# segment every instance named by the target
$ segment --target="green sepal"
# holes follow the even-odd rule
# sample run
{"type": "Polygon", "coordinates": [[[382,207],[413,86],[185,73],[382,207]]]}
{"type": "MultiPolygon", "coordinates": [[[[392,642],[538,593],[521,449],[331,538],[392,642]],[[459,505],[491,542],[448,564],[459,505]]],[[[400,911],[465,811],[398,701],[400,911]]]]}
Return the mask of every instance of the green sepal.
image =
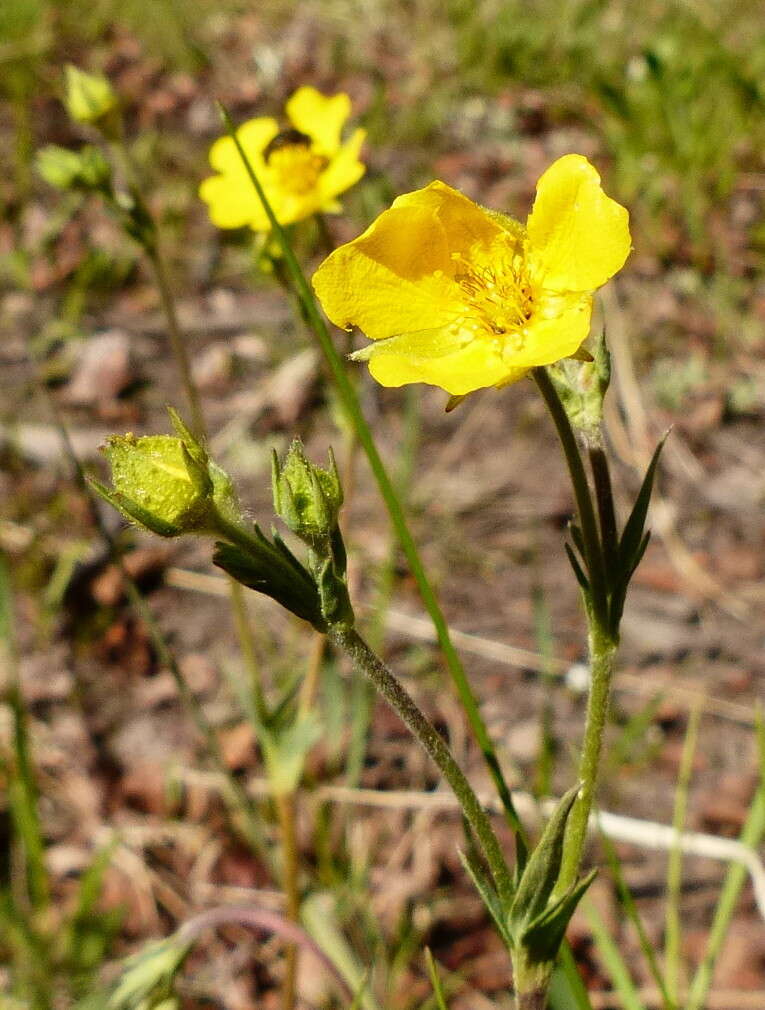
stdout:
{"type": "Polygon", "coordinates": [[[526,951],[527,959],[533,963],[552,963],[556,958],[570,920],[579,902],[597,874],[598,870],[594,869],[578,881],[557,901],[547,907],[526,928],[521,938],[521,942],[526,951]]]}
{"type": "Polygon", "coordinates": [[[110,489],[95,478],[88,476],[87,480],[89,485],[95,493],[119,512],[129,521],[139,525],[160,536],[169,538],[180,536],[183,530],[149,512],[119,492],[110,489]]]}
{"type": "Polygon", "coordinates": [[[539,842],[530,855],[508,915],[508,929],[515,946],[519,945],[525,932],[547,907],[548,900],[557,882],[562,859],[566,824],[581,787],[578,783],[562,797],[546,826],[539,842]]]}

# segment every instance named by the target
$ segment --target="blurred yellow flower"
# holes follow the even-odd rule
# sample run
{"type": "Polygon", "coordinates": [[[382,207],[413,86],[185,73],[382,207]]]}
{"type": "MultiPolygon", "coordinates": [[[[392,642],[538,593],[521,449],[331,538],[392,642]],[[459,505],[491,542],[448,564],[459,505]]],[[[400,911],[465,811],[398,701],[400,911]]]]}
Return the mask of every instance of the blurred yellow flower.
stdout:
{"type": "MultiPolygon", "coordinates": [[[[366,134],[364,130],[356,129],[345,143],[340,142],[342,129],[351,112],[350,97],[343,93],[328,97],[305,85],[298,89],[286,103],[285,112],[291,126],[282,130],[274,117],[254,118],[240,126],[237,134],[279,223],[286,225],[306,218],[317,212],[336,212],[341,208],[336,197],[360,180],[366,169],[358,157],[366,134]]],[[[208,204],[212,222],[222,228],[238,228],[246,225],[257,231],[270,231],[269,221],[231,137],[227,136],[218,139],[210,149],[210,163],[219,174],[203,180],[199,195],[208,204]]]]}
{"type": "Polygon", "coordinates": [[[357,360],[367,360],[373,377],[386,387],[425,381],[457,396],[485,387],[500,386],[519,379],[530,369],[575,354],[589,333],[593,293],[622,267],[631,249],[628,211],[603,193],[599,175],[585,157],[572,154],[555,161],[539,179],[534,205],[525,226],[502,214],[482,208],[438,180],[423,189],[399,197],[360,237],[336,250],[321,265],[313,277],[314,288],[329,319],[342,328],[359,327],[374,343],[352,355],[357,360]]]}

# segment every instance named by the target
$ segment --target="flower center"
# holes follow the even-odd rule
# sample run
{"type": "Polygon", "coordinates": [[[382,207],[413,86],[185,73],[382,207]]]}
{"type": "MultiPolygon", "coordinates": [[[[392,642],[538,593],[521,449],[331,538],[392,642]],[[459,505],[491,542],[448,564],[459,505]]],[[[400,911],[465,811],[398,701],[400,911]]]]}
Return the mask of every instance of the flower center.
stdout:
{"type": "Polygon", "coordinates": [[[451,254],[456,266],[454,278],[464,295],[464,314],[461,318],[462,328],[471,331],[474,337],[493,337],[502,351],[517,351],[524,345],[524,330],[534,311],[534,299],[520,243],[502,241],[492,244],[491,248],[478,255],[474,253],[468,258],[459,253],[451,254]]]}
{"type": "Polygon", "coordinates": [[[314,189],[321,174],[327,166],[327,159],[313,151],[311,145],[311,138],[295,129],[288,129],[275,136],[264,150],[264,159],[268,167],[274,186],[295,196],[302,196],[314,189]]]}

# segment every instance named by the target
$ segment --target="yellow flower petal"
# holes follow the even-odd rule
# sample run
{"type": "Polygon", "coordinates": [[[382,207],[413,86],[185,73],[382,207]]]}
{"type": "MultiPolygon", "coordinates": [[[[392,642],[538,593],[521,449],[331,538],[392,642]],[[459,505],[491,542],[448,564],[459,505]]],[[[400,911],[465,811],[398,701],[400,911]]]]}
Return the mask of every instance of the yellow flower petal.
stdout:
{"type": "Polygon", "coordinates": [[[591,318],[592,298],[589,294],[549,295],[531,318],[524,329],[522,346],[515,350],[509,344],[502,355],[505,363],[512,368],[523,369],[549,364],[571,355],[579,348],[589,334],[591,318]]]}
{"type": "MultiPolygon", "coordinates": [[[[244,122],[237,130],[237,137],[257,172],[263,165],[262,152],[279,131],[278,121],[270,117],[261,117],[244,122]]],[[[215,170],[221,173],[245,174],[241,159],[231,136],[223,136],[214,142],[210,150],[209,157],[210,163],[215,170]]]]}
{"type": "Polygon", "coordinates": [[[492,342],[480,340],[466,340],[448,329],[406,334],[372,345],[369,351],[369,371],[381,385],[395,387],[414,382],[422,382],[434,385],[454,395],[461,395],[502,382],[508,375],[508,369],[492,342]]]}
{"type": "Polygon", "coordinates": [[[351,99],[344,92],[333,96],[325,96],[312,87],[305,86],[298,89],[286,103],[285,110],[288,117],[296,129],[310,137],[317,152],[329,157],[333,156],[339,149],[341,133],[344,125],[351,113],[351,99]]]}
{"type": "Polygon", "coordinates": [[[359,155],[366,136],[366,131],[362,129],[356,129],[350,138],[340,149],[322,174],[319,180],[319,186],[322,196],[322,201],[327,200],[327,205],[322,204],[322,209],[329,209],[334,197],[353,186],[365,173],[366,167],[359,159],[359,155]]]}
{"type": "Polygon", "coordinates": [[[595,169],[583,156],[571,154],[559,159],[548,168],[538,182],[535,203],[527,222],[529,265],[537,283],[551,291],[591,291],[602,285],[621,268],[631,250],[628,211],[606,195],[600,185],[600,177],[595,169]]]}
{"type": "Polygon", "coordinates": [[[449,326],[459,316],[461,309],[460,292],[449,275],[453,265],[444,229],[429,207],[402,205],[396,200],[360,237],[336,250],[322,264],[313,277],[313,285],[327,315],[341,329],[357,325],[372,340],[393,335],[449,326]]]}
{"type": "Polygon", "coordinates": [[[215,175],[206,179],[199,186],[199,196],[208,204],[210,217],[217,227],[227,229],[249,225],[260,230],[261,221],[267,229],[268,222],[261,204],[254,191],[250,180],[243,174],[236,175],[215,175]]]}
{"type": "Polygon", "coordinates": [[[450,250],[468,255],[473,246],[482,244],[488,246],[503,230],[495,220],[475,203],[458,191],[437,180],[422,189],[398,197],[393,203],[393,207],[416,207],[429,208],[434,212],[444,231],[450,250]]]}

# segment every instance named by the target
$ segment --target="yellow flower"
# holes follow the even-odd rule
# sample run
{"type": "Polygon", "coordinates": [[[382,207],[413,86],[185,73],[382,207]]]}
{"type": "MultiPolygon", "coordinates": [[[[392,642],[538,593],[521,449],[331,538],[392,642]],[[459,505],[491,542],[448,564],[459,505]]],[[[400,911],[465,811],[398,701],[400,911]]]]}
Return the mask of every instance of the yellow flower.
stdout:
{"type": "Polygon", "coordinates": [[[336,250],[320,265],[312,282],[329,320],[342,328],[357,326],[375,343],[352,355],[367,362],[374,378],[387,387],[422,381],[461,396],[482,387],[499,386],[519,379],[531,368],[574,355],[589,333],[593,293],[624,265],[631,246],[627,210],[604,194],[598,173],[583,156],[571,154],[556,160],[539,179],[534,205],[525,226],[499,213],[486,210],[440,181],[398,198],[360,237],[336,250]]]}
{"type": "MultiPolygon", "coordinates": [[[[283,131],[273,117],[254,118],[240,126],[237,134],[279,223],[289,224],[306,218],[317,212],[336,212],[341,208],[336,197],[360,180],[366,169],[358,157],[365,137],[365,130],[357,129],[345,143],[340,142],[342,129],[351,112],[350,97],[343,93],[328,97],[307,86],[297,90],[286,103],[285,112],[291,126],[283,131]]],[[[210,163],[219,174],[203,180],[199,190],[201,198],[208,203],[211,220],[220,228],[237,228],[247,225],[257,231],[270,231],[270,224],[231,137],[218,138],[210,149],[210,163]]]]}

